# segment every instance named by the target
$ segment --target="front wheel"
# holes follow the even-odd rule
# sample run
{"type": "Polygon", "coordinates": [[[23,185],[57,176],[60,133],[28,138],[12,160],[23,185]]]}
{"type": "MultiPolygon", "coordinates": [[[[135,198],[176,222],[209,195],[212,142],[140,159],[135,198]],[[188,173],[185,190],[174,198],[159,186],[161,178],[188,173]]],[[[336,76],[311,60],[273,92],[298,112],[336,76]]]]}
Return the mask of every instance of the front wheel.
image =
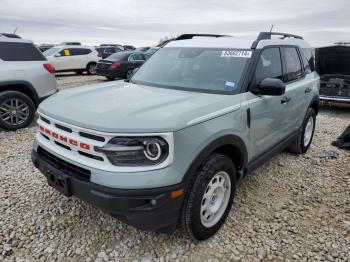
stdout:
{"type": "Polygon", "coordinates": [[[290,145],[289,150],[294,153],[297,154],[302,154],[306,153],[309,148],[311,144],[314,133],[316,121],[316,115],[315,111],[311,108],[309,108],[305,116],[302,127],[301,131],[298,135],[294,142],[290,145]]]}
{"type": "Polygon", "coordinates": [[[235,191],[236,177],[236,169],[230,158],[220,154],[212,154],[201,166],[196,175],[196,178],[184,203],[181,215],[182,225],[186,232],[193,238],[197,240],[204,240],[212,236],[218,231],[225,221],[231,208],[235,191]]]}
{"type": "Polygon", "coordinates": [[[8,131],[13,131],[22,128],[26,127],[33,121],[35,114],[35,106],[32,100],[26,95],[22,93],[14,91],[7,91],[0,93],[0,127],[8,131]]]}
{"type": "Polygon", "coordinates": [[[87,73],[90,75],[95,75],[96,73],[96,63],[89,63],[87,66],[87,73]]]}

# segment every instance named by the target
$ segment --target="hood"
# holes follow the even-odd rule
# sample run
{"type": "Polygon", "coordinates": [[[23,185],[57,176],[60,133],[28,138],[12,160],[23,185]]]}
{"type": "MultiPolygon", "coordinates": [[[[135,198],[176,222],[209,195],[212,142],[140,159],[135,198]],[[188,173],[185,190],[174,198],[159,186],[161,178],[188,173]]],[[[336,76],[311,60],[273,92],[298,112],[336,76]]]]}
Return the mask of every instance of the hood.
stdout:
{"type": "Polygon", "coordinates": [[[152,87],[127,83],[123,81],[114,81],[114,82],[85,86],[68,90],[64,90],[49,98],[40,104],[38,111],[50,117],[63,122],[80,127],[103,132],[127,133],[146,132],[162,132],[175,131],[186,127],[235,110],[239,108],[240,99],[239,95],[222,95],[183,91],[152,87]]]}

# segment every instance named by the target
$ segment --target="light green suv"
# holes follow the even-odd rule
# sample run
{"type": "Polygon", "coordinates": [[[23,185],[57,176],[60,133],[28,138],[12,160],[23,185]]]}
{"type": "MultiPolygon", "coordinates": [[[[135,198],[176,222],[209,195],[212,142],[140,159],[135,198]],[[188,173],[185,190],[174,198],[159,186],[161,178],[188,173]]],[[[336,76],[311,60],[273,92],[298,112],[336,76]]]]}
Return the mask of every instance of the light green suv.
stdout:
{"type": "Polygon", "coordinates": [[[261,32],[257,39],[250,39],[216,35],[183,35],[159,50],[135,73],[129,82],[117,81],[82,87],[60,92],[43,102],[39,108],[38,130],[32,154],[33,163],[47,177],[48,183],[66,196],[76,196],[97,206],[123,221],[141,229],[165,232],[171,232],[181,224],[191,237],[198,240],[204,240],[216,233],[227,217],[232,205],[237,180],[257,167],[274,154],[286,148],[297,154],[305,153],[311,144],[318,109],[319,77],[313,69],[313,59],[310,47],[301,37],[289,34],[261,32]]]}

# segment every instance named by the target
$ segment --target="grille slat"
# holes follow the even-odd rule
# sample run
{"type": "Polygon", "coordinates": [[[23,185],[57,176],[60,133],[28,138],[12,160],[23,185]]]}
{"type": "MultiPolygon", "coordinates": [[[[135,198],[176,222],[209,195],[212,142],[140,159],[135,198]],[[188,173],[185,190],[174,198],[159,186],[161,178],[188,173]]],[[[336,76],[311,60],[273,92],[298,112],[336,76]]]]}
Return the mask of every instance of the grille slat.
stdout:
{"type": "Polygon", "coordinates": [[[83,137],[98,141],[103,142],[105,142],[105,138],[100,136],[94,135],[87,133],[83,132],[79,132],[79,135],[83,137]]]}
{"type": "Polygon", "coordinates": [[[62,130],[67,132],[72,133],[72,129],[61,125],[59,124],[55,124],[55,127],[62,130]]]}
{"type": "Polygon", "coordinates": [[[78,179],[85,181],[90,181],[91,173],[92,172],[88,170],[77,166],[59,158],[50,153],[39,146],[37,151],[39,155],[43,160],[51,165],[57,169],[64,172],[78,179]]]}

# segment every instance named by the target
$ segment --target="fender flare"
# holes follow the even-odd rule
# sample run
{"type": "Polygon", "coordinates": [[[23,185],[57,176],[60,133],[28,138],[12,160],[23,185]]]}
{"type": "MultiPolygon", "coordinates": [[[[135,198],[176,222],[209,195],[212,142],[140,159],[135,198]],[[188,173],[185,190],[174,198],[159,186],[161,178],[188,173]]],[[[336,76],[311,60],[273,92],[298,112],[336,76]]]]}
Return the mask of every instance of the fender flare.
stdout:
{"type": "Polygon", "coordinates": [[[240,163],[239,171],[244,169],[248,161],[248,152],[245,144],[241,138],[235,135],[225,135],[214,140],[203,149],[199,153],[192,162],[186,172],[181,182],[187,183],[185,182],[190,182],[194,175],[196,171],[208,156],[222,146],[230,145],[236,147],[240,152],[241,158],[240,163]]]}
{"type": "MultiPolygon", "coordinates": [[[[5,88],[7,87],[16,86],[20,85],[20,86],[25,88],[27,92],[23,92],[22,93],[28,94],[34,101],[35,104],[38,105],[40,101],[39,102],[39,97],[35,89],[32,85],[32,84],[26,81],[3,81],[5,82],[0,82],[0,92],[5,90],[8,91],[13,89],[9,88],[5,88]]],[[[18,91],[21,92],[21,89],[15,89],[13,90],[18,91]]]]}
{"type": "Polygon", "coordinates": [[[316,102],[317,106],[317,112],[315,112],[317,116],[320,103],[319,100],[319,96],[317,95],[313,97],[309,104],[307,108],[311,108],[311,105],[316,102]]]}

